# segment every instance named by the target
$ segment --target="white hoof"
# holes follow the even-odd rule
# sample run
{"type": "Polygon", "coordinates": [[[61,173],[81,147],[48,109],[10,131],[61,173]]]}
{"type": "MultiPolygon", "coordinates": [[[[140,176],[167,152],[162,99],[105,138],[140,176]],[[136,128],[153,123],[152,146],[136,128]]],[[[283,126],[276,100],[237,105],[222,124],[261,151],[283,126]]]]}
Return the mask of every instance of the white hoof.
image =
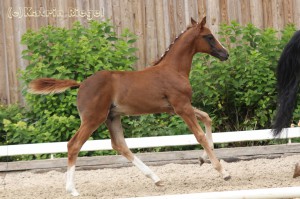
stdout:
{"type": "Polygon", "coordinates": [[[74,189],[71,193],[71,195],[77,197],[75,196],[79,196],[79,193],[75,190],[74,189]]]}

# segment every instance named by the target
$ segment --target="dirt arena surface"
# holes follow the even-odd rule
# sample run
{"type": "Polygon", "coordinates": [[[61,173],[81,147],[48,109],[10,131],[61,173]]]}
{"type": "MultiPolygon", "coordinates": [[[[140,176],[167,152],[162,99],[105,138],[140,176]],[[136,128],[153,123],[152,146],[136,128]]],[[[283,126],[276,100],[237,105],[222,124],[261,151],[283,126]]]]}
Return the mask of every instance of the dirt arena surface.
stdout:
{"type": "MultiPolygon", "coordinates": [[[[200,167],[198,164],[169,164],[161,166],[152,166],[153,171],[164,181],[165,187],[157,187],[136,168],[132,167],[112,169],[86,170],[76,171],[75,176],[75,183],[80,194],[79,199],[117,198],[160,195],[169,194],[179,194],[220,191],[279,187],[300,186],[300,177],[296,178],[292,178],[295,164],[300,161],[300,155],[295,155],[274,159],[259,159],[229,163],[223,162],[224,166],[230,173],[232,177],[230,181],[224,181],[212,167],[212,165],[206,163],[200,167]]],[[[0,198],[11,199],[31,199],[35,198],[42,199],[58,199],[75,198],[65,193],[65,173],[57,171],[50,171],[41,173],[30,171],[24,172],[12,172],[5,175],[1,174],[0,179],[0,198]]]]}

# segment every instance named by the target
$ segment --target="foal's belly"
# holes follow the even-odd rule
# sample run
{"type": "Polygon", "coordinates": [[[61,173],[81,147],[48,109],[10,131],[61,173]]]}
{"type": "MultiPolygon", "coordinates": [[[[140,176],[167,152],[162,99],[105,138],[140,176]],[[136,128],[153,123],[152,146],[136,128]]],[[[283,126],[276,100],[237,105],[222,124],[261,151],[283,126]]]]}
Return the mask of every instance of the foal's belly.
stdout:
{"type": "Polygon", "coordinates": [[[162,113],[166,112],[169,113],[173,111],[173,109],[167,100],[153,101],[150,100],[146,102],[145,101],[143,102],[136,101],[127,103],[120,103],[116,102],[112,105],[111,109],[111,113],[123,115],[138,115],[147,114],[158,113],[162,113]]]}

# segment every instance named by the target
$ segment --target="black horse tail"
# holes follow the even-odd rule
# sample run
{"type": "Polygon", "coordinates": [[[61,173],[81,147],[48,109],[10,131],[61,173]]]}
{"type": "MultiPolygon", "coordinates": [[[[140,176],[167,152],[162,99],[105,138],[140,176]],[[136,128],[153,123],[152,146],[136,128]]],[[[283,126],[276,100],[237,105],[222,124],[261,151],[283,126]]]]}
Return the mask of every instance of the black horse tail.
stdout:
{"type": "Polygon", "coordinates": [[[277,89],[278,93],[277,102],[278,103],[277,108],[277,112],[275,116],[275,120],[272,125],[274,137],[279,135],[284,127],[288,127],[291,123],[293,112],[297,104],[297,93],[299,88],[300,72],[300,31],[296,31],[292,38],[290,40],[285,47],[282,53],[278,62],[277,69],[277,89]]]}

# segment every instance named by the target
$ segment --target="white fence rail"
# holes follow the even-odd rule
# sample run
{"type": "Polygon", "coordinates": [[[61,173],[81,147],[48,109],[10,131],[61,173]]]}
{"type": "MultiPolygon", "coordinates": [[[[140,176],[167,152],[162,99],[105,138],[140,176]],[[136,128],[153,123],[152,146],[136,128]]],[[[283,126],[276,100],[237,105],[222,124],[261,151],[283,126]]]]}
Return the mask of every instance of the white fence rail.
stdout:
{"type": "MultiPolygon", "coordinates": [[[[35,154],[46,154],[63,153],[67,152],[67,142],[57,142],[53,143],[26,144],[15,145],[0,146],[0,156],[9,156],[35,154]]],[[[154,137],[132,138],[127,138],[126,141],[129,148],[149,148],[156,147],[173,146],[194,145],[198,144],[194,136],[191,134],[189,135],[163,136],[154,137]]],[[[269,128],[264,130],[239,131],[231,132],[217,133],[213,133],[213,139],[214,143],[225,143],[245,141],[252,141],[267,140],[274,139],[269,128]]],[[[82,147],[81,151],[112,150],[110,139],[106,139],[104,140],[91,140],[86,142],[82,147]]],[[[288,128],[284,130],[282,134],[277,138],[284,139],[288,139],[300,137],[300,127],[294,128],[288,128]]]]}

